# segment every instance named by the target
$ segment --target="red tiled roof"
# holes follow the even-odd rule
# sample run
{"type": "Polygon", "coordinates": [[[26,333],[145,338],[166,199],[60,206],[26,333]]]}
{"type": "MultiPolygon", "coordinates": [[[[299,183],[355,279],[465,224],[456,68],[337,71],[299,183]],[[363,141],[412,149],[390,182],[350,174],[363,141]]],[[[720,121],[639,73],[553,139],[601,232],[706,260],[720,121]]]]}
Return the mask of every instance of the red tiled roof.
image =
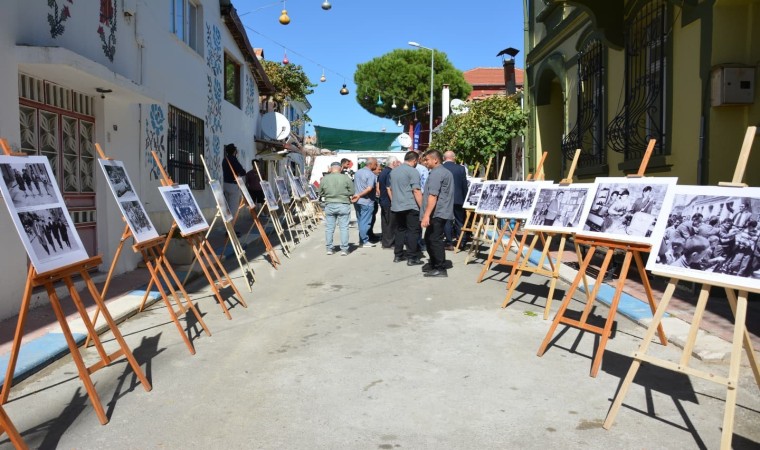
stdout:
{"type": "MultiPolygon", "coordinates": [[[[501,66],[496,68],[477,68],[468,70],[463,73],[465,80],[474,87],[482,85],[495,86],[504,86],[504,70],[501,66]]],[[[515,68],[515,80],[518,87],[523,85],[523,77],[524,73],[522,69],[515,68]]]]}

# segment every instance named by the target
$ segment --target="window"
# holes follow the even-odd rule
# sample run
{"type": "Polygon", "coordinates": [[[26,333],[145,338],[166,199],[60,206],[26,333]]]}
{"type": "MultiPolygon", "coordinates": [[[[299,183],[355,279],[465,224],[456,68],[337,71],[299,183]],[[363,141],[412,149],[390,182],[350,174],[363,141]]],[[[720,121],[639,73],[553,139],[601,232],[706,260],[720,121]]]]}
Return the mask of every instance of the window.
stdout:
{"type": "Polygon", "coordinates": [[[170,5],[170,11],[171,21],[170,25],[172,33],[198,53],[202,55],[202,17],[201,8],[199,4],[192,0],[171,0],[170,5]]]}
{"type": "Polygon", "coordinates": [[[224,60],[224,92],[225,100],[239,107],[240,107],[240,65],[233,59],[229,55],[225,53],[224,60]]]}
{"type": "Polygon", "coordinates": [[[192,190],[201,190],[205,188],[204,171],[200,157],[203,153],[204,145],[204,122],[200,119],[173,106],[169,105],[168,120],[169,125],[167,147],[167,171],[173,181],[179,184],[188,184],[192,190]]]}
{"type": "Polygon", "coordinates": [[[646,4],[625,22],[625,98],[623,108],[608,126],[609,145],[615,151],[624,153],[625,161],[635,161],[641,159],[650,139],[657,139],[653,155],[664,155],[666,146],[665,114],[666,110],[666,36],[666,4],[664,0],[657,0],[646,4]]]}

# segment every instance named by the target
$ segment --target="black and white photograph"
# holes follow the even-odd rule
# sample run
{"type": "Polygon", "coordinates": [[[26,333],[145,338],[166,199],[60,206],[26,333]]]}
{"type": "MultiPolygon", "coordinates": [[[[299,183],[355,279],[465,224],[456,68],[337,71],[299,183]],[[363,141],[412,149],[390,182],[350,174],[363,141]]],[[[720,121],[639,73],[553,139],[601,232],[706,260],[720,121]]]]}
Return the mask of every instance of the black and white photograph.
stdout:
{"type": "Polygon", "coordinates": [[[131,197],[132,195],[136,195],[132,187],[132,185],[121,161],[108,161],[100,160],[110,186],[113,192],[116,197],[117,201],[126,197],[131,197]]]}
{"type": "Polygon", "coordinates": [[[171,214],[179,227],[182,234],[185,235],[205,230],[209,226],[202,214],[196,200],[191,191],[188,185],[178,185],[176,186],[163,186],[158,188],[171,214]]]}
{"type": "Polygon", "coordinates": [[[233,216],[230,210],[226,200],[224,196],[223,189],[220,182],[216,180],[214,180],[209,183],[211,189],[217,205],[222,217],[223,223],[228,223],[233,220],[233,216]]]}
{"type": "Polygon", "coordinates": [[[548,231],[570,233],[575,232],[582,228],[581,217],[585,207],[593,198],[593,184],[576,184],[564,186],[556,185],[541,187],[538,192],[536,202],[530,213],[525,225],[525,230],[548,231]]]}
{"type": "Polygon", "coordinates": [[[583,227],[577,234],[596,236],[627,242],[632,242],[653,245],[652,233],[663,210],[670,207],[677,178],[643,177],[645,178],[597,178],[595,182],[595,193],[593,201],[589,203],[582,217],[583,227]]]}
{"type": "Polygon", "coordinates": [[[527,219],[534,204],[536,199],[536,194],[540,186],[552,185],[550,181],[526,181],[521,182],[510,182],[507,190],[504,195],[502,203],[496,215],[502,218],[527,219]]]}
{"type": "Polygon", "coordinates": [[[306,197],[306,193],[303,186],[297,178],[293,176],[288,172],[288,177],[290,181],[292,188],[294,197],[298,198],[302,198],[306,197]]]}
{"type": "Polygon", "coordinates": [[[760,188],[746,188],[703,186],[676,186],[672,205],[663,215],[663,220],[655,229],[654,235],[656,240],[647,263],[647,269],[663,276],[686,276],[721,286],[760,291],[760,231],[757,224],[760,219],[760,188]]]}
{"type": "MultiPolygon", "coordinates": [[[[249,208],[255,208],[255,203],[251,195],[246,186],[244,177],[241,176],[236,177],[236,182],[242,193],[246,203],[249,208]]],[[[240,206],[238,205],[232,205],[232,207],[237,208],[240,206]]]]}
{"type": "Polygon", "coordinates": [[[287,205],[291,202],[290,196],[288,192],[287,185],[285,179],[281,177],[275,177],[275,183],[276,187],[283,205],[287,205]]]}
{"type": "Polygon", "coordinates": [[[301,176],[297,178],[300,180],[298,181],[300,181],[305,193],[308,198],[313,201],[318,199],[318,197],[315,192],[313,188],[308,181],[305,176],[301,176]]]}
{"type": "Polygon", "coordinates": [[[265,199],[269,210],[277,210],[279,207],[273,190],[269,182],[261,180],[262,189],[264,193],[265,199]]]}
{"type": "Polygon", "coordinates": [[[315,185],[309,184],[308,187],[309,189],[308,194],[309,192],[309,197],[312,201],[316,201],[319,200],[319,196],[314,186],[315,185]]]}
{"type": "Polygon", "coordinates": [[[0,190],[20,238],[32,264],[40,274],[87,259],[88,255],[75,228],[58,188],[49,163],[46,156],[35,156],[23,157],[0,155],[0,167],[4,183],[0,183],[0,190]],[[17,171],[21,176],[21,181],[16,180],[17,171]],[[31,185],[25,182],[26,175],[31,181],[31,185]],[[24,183],[24,190],[17,184],[24,183]]]}
{"type": "Polygon", "coordinates": [[[466,195],[465,200],[463,207],[466,209],[476,209],[482,193],[484,182],[472,179],[469,183],[468,191],[466,195]]]}
{"type": "MultiPolygon", "coordinates": [[[[31,158],[22,158],[16,157],[10,161],[0,164],[0,171],[8,193],[8,197],[17,209],[54,204],[58,203],[59,199],[53,185],[54,176],[48,171],[44,162],[33,162],[31,158]]],[[[45,157],[35,157],[36,161],[42,160],[47,161],[45,157]]]]}
{"type": "Polygon", "coordinates": [[[126,200],[118,203],[129,225],[136,242],[140,242],[157,237],[159,236],[139,199],[134,200],[126,200]]]}
{"type": "Polygon", "coordinates": [[[483,186],[481,196],[476,208],[476,212],[479,214],[493,215],[498,212],[509,184],[507,181],[486,181],[483,186]]]}

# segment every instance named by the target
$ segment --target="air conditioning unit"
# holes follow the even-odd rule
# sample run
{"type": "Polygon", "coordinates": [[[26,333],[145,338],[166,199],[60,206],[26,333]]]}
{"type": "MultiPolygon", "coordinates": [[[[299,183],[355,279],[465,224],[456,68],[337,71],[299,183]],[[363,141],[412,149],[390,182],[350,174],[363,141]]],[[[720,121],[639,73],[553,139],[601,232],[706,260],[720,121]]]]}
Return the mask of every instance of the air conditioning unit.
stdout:
{"type": "Polygon", "coordinates": [[[755,67],[726,65],[713,67],[711,74],[711,106],[737,105],[754,104],[755,80],[755,67]]]}

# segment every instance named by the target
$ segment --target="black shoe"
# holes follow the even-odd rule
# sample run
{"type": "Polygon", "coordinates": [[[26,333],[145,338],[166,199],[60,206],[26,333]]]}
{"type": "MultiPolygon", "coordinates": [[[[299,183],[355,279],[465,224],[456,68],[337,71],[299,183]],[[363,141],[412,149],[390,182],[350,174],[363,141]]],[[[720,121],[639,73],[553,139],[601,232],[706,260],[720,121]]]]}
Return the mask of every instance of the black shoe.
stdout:
{"type": "Polygon", "coordinates": [[[453,262],[450,260],[445,260],[444,265],[445,269],[449,269],[453,268],[453,262]]]}
{"type": "Polygon", "coordinates": [[[447,271],[444,269],[435,269],[430,271],[423,274],[424,277],[447,277],[447,271]]]}
{"type": "Polygon", "coordinates": [[[422,265],[424,264],[422,260],[420,259],[410,259],[407,261],[407,265],[410,266],[418,265],[422,265]]]}
{"type": "Polygon", "coordinates": [[[434,270],[433,266],[429,263],[425,263],[421,268],[422,272],[425,273],[429,272],[434,270]]]}
{"type": "Polygon", "coordinates": [[[403,256],[395,256],[393,262],[395,263],[402,262],[407,260],[407,257],[403,256]]]}

